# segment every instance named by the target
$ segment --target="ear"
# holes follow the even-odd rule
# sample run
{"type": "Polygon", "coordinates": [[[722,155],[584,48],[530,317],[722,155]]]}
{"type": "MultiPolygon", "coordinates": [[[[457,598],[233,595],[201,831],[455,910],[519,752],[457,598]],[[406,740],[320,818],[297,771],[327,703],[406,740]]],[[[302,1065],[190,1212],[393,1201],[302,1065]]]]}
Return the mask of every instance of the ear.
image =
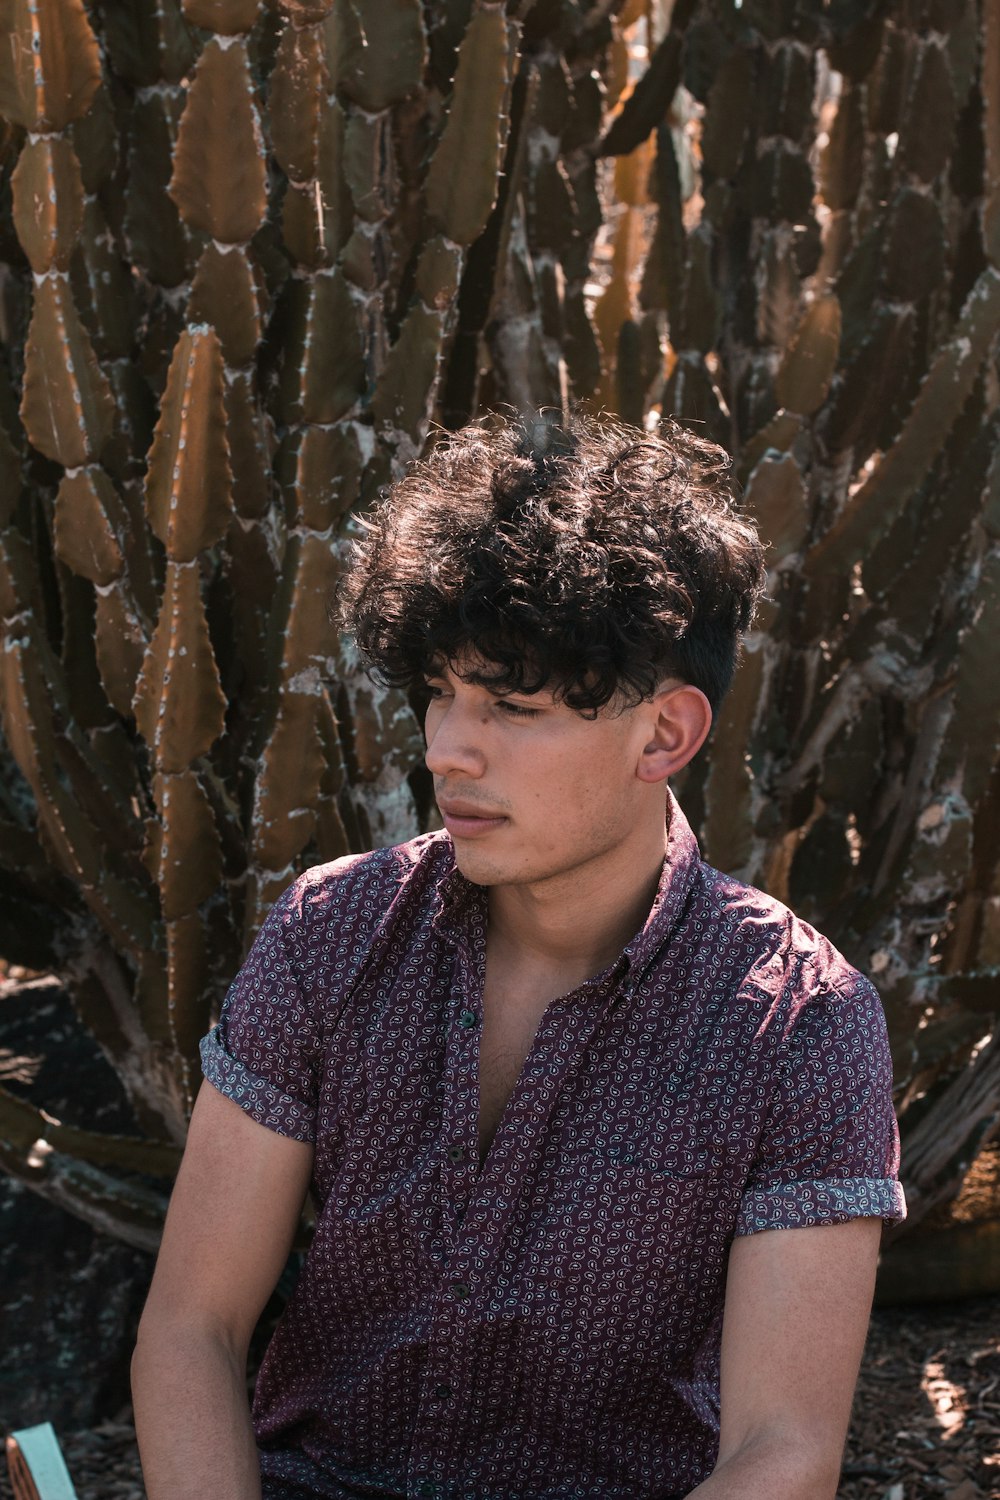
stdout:
{"type": "Polygon", "coordinates": [[[665,687],[649,704],[652,719],[651,732],[642,751],[637,769],[637,776],[644,782],[657,783],[680,771],[694,756],[704,743],[712,724],[712,710],[706,695],[690,683],[665,687]]]}

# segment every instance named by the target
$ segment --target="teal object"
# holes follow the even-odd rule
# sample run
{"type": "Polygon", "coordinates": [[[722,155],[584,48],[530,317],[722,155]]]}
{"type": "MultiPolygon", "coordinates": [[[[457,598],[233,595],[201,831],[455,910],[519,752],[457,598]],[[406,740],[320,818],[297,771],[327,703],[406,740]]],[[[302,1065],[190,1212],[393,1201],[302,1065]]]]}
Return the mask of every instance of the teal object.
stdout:
{"type": "Polygon", "coordinates": [[[46,1423],[13,1432],[12,1437],[33,1483],[39,1500],[78,1500],[52,1424],[46,1423]]]}

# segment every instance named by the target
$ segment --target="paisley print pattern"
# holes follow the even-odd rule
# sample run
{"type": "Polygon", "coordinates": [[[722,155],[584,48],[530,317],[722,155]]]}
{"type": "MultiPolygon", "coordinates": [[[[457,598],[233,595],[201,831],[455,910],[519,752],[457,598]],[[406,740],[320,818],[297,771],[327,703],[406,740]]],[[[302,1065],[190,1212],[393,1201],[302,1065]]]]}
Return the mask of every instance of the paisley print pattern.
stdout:
{"type": "Polygon", "coordinates": [[[876,991],[820,934],[773,900],[704,865],[684,815],[671,797],[668,851],[649,919],[610,968],[548,1007],[483,1167],[478,1166],[478,1054],[486,939],[486,892],[459,875],[446,833],[308,870],[275,904],[202,1049],[205,1077],[263,1126],[315,1145],[313,1195],[318,1223],[303,1269],[260,1371],[253,1410],[266,1496],[384,1496],[420,1500],[663,1500],[686,1494],[710,1473],[718,1453],[720,1344],[727,1255],[734,1236],[873,1216],[904,1217],[885,1019],[876,991]]]}

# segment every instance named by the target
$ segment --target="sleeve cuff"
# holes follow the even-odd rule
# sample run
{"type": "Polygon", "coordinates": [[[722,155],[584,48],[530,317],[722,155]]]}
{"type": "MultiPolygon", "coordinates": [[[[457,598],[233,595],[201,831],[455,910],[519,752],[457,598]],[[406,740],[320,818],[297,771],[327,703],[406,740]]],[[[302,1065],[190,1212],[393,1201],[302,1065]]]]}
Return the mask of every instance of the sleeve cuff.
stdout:
{"type": "Polygon", "coordinates": [[[221,1028],[217,1025],[199,1042],[204,1077],[221,1093],[235,1102],[256,1122],[282,1135],[311,1144],[315,1139],[315,1110],[285,1094],[272,1083],[253,1074],[241,1062],[226,1051],[221,1038],[221,1028]]]}
{"type": "Polygon", "coordinates": [[[773,1229],[806,1227],[846,1222],[856,1217],[879,1216],[886,1223],[898,1222],[907,1216],[902,1185],[895,1178],[843,1178],[788,1183],[746,1191],[743,1198],[735,1230],[737,1236],[773,1229]]]}

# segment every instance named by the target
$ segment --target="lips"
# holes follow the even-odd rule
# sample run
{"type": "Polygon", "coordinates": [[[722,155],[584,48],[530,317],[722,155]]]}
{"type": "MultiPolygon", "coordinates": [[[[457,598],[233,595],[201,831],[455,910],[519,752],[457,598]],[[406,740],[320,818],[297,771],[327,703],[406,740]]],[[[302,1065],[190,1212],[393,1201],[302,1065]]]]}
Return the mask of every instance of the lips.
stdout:
{"type": "Polygon", "coordinates": [[[484,836],[504,826],[507,821],[506,815],[488,809],[479,804],[461,799],[438,799],[438,804],[446,829],[453,838],[472,838],[484,836]]]}

